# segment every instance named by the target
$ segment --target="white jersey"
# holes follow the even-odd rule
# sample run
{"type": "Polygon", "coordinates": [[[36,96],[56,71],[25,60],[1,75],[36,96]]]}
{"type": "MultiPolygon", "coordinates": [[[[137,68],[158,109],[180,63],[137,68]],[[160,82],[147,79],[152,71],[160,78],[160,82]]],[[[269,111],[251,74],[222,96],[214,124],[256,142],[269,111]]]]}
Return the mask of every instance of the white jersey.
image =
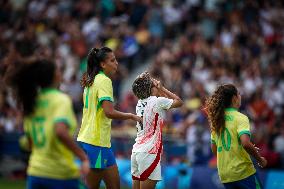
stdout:
{"type": "Polygon", "coordinates": [[[136,128],[137,126],[137,136],[135,140],[137,142],[133,146],[132,152],[145,152],[155,154],[162,148],[162,129],[164,121],[166,114],[165,110],[168,110],[171,106],[174,100],[163,97],[150,96],[148,98],[138,101],[136,108],[136,114],[141,117],[143,117],[143,124],[137,123],[136,128]]]}

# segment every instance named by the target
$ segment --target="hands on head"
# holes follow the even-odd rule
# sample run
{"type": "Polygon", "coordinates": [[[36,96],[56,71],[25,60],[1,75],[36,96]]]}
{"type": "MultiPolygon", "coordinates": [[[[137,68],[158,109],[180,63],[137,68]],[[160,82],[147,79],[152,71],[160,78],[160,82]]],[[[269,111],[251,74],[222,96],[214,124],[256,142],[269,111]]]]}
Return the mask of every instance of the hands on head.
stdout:
{"type": "Polygon", "coordinates": [[[159,90],[161,90],[163,87],[160,81],[156,79],[152,78],[151,79],[152,81],[154,86],[159,90]]]}

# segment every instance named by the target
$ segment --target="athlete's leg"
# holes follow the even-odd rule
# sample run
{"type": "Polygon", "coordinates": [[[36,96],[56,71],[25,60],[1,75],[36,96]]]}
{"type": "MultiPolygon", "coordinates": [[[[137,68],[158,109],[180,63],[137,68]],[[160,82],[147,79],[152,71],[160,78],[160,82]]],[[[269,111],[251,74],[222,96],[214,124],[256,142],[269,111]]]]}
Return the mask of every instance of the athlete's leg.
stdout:
{"type": "Polygon", "coordinates": [[[140,189],[154,189],[158,181],[162,179],[161,174],[160,155],[161,154],[154,154],[142,153],[138,153],[137,156],[138,161],[137,162],[138,168],[138,173],[135,173],[139,175],[138,178],[141,179],[140,182],[140,189]]]}
{"type": "Polygon", "coordinates": [[[140,181],[140,189],[155,189],[155,187],[157,183],[157,181],[156,180],[152,180],[148,179],[144,181],[140,181]]]}
{"type": "Polygon", "coordinates": [[[136,158],[137,154],[138,153],[132,152],[131,157],[131,167],[132,183],[132,189],[140,189],[140,180],[138,180],[138,178],[140,174],[138,168],[138,163],[136,158]]]}
{"type": "Polygon", "coordinates": [[[140,181],[138,180],[134,180],[133,178],[132,182],[133,180],[132,185],[133,183],[132,188],[133,189],[140,189],[140,181]]]}
{"type": "Polygon", "coordinates": [[[99,189],[101,181],[103,177],[103,170],[99,169],[91,169],[91,170],[86,177],[86,184],[88,188],[89,189],[99,189]]]}
{"type": "Polygon", "coordinates": [[[102,147],[98,146],[96,146],[81,142],[79,142],[79,143],[81,147],[87,155],[90,162],[91,171],[90,171],[86,177],[86,184],[88,188],[89,189],[99,189],[101,181],[103,177],[102,161],[102,154],[101,154],[104,149],[102,147]]]}
{"type": "Polygon", "coordinates": [[[120,189],[120,181],[118,169],[117,165],[116,164],[114,165],[109,167],[103,170],[103,179],[106,185],[107,189],[120,189]]]}

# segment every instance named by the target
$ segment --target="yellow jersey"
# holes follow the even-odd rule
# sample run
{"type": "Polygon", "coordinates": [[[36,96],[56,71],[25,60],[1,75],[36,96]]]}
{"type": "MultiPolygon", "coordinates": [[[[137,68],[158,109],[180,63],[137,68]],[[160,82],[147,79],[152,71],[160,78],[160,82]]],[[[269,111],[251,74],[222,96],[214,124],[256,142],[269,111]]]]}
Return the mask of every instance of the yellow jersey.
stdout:
{"type": "Polygon", "coordinates": [[[73,136],[77,125],[75,115],[72,108],[72,103],[70,97],[63,93],[55,89],[48,89],[50,88],[41,90],[36,100],[35,110],[31,115],[24,117],[24,130],[27,135],[32,141],[32,152],[29,160],[28,175],[56,179],[70,179],[79,177],[79,169],[75,162],[75,157],[71,151],[62,144],[56,135],[55,130],[55,124],[63,122],[67,124],[69,128],[69,135],[73,136]]]}
{"type": "Polygon", "coordinates": [[[83,95],[83,99],[84,105],[83,110],[83,114],[81,127],[79,132],[77,140],[81,142],[87,143],[92,145],[104,147],[111,147],[111,122],[112,120],[106,117],[102,107],[102,102],[105,100],[113,102],[113,90],[111,78],[107,77],[101,70],[95,77],[93,84],[89,87],[85,87],[83,95]]]}
{"type": "Polygon", "coordinates": [[[211,133],[211,143],[216,144],[217,148],[217,164],[218,172],[221,182],[224,183],[232,182],[244,179],[254,174],[256,171],[249,155],[241,145],[240,136],[246,134],[251,135],[249,121],[247,116],[239,112],[233,108],[225,108],[225,129],[222,131],[220,137],[214,132],[211,133]]]}

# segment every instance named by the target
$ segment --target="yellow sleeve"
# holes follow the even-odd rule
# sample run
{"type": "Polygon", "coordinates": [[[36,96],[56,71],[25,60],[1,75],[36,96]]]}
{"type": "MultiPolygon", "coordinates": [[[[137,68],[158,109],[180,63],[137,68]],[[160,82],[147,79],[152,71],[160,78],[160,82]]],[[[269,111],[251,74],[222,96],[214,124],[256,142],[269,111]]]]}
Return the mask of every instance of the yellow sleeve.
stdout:
{"type": "Polygon", "coordinates": [[[29,122],[27,118],[24,118],[23,126],[24,132],[24,133],[27,137],[31,137],[30,136],[29,125],[28,127],[29,123],[29,122]]]}
{"type": "Polygon", "coordinates": [[[239,139],[241,135],[246,134],[250,136],[251,136],[250,130],[250,126],[248,117],[246,116],[241,116],[243,117],[239,117],[238,121],[237,125],[238,123],[237,128],[238,137],[239,139]]]}
{"type": "Polygon", "coordinates": [[[54,124],[59,123],[60,123],[64,122],[66,125],[71,126],[72,119],[74,115],[73,109],[72,107],[72,103],[71,99],[67,96],[65,96],[58,99],[57,103],[54,104],[53,122],[54,124]]]}
{"type": "Polygon", "coordinates": [[[105,100],[113,102],[114,101],[113,98],[113,92],[112,81],[108,78],[107,78],[102,81],[104,82],[100,82],[100,85],[99,83],[97,90],[98,88],[98,107],[100,107],[102,102],[103,101],[105,100]]]}
{"type": "Polygon", "coordinates": [[[215,132],[211,132],[211,144],[216,144],[217,143],[216,134],[215,132]]]}

